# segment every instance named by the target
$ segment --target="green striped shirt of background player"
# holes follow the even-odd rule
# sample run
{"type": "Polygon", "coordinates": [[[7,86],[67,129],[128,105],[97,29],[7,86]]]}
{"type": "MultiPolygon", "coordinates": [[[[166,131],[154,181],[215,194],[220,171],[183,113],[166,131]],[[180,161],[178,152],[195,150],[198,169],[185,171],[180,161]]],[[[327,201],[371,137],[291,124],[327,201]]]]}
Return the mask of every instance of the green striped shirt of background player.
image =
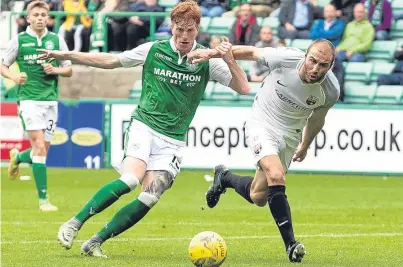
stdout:
{"type": "MultiPolygon", "coordinates": [[[[185,135],[203,95],[209,80],[215,80],[241,94],[246,94],[250,92],[246,75],[236,63],[229,48],[223,49],[223,59],[216,59],[200,64],[191,64],[187,62],[187,53],[196,48],[202,48],[195,41],[198,31],[201,16],[199,7],[196,2],[188,1],[179,3],[171,12],[172,29],[173,35],[172,40],[144,44],[130,51],[126,51],[118,55],[103,53],[90,53],[43,51],[46,55],[42,58],[70,59],[81,64],[102,68],[131,67],[144,64],[142,78],[142,92],[139,105],[132,115],[132,120],[137,120],[148,126],[153,133],[172,144],[184,144],[185,135]]],[[[140,160],[133,157],[125,157],[124,162],[125,168],[122,175],[122,179],[117,179],[102,187],[73,218],[60,227],[58,237],[64,247],[68,249],[72,246],[74,238],[84,223],[95,214],[103,211],[122,196],[134,189],[137,184],[142,183],[143,191],[137,199],[120,209],[108,224],[82,246],[82,252],[95,256],[102,256],[100,245],[109,238],[116,236],[128,229],[141,220],[158,201],[160,196],[172,184],[174,177],[169,177],[168,171],[148,171],[146,176],[147,166],[140,160]],[[92,251],[86,251],[90,246],[92,251]]]]}
{"type": "MultiPolygon", "coordinates": [[[[17,83],[17,100],[19,104],[22,101],[39,101],[43,103],[46,101],[53,102],[57,106],[58,94],[58,76],[63,76],[68,77],[72,75],[71,65],[70,61],[64,61],[58,62],[52,59],[46,61],[38,59],[39,52],[36,50],[43,48],[68,51],[67,46],[63,39],[51,32],[47,31],[46,25],[48,18],[49,7],[44,1],[32,1],[27,8],[28,14],[27,19],[30,24],[27,28],[26,32],[22,32],[10,40],[3,60],[1,74],[17,83]],[[16,61],[20,69],[20,73],[11,73],[9,68],[16,61]]],[[[57,209],[49,203],[47,196],[47,181],[46,156],[51,142],[45,142],[43,129],[39,130],[31,130],[27,131],[31,144],[31,148],[20,153],[16,149],[10,150],[10,160],[9,177],[16,178],[19,172],[19,162],[32,163],[32,167],[40,202],[40,208],[43,212],[57,209]]],[[[22,122],[25,130],[25,124],[23,120],[22,122]]]]}

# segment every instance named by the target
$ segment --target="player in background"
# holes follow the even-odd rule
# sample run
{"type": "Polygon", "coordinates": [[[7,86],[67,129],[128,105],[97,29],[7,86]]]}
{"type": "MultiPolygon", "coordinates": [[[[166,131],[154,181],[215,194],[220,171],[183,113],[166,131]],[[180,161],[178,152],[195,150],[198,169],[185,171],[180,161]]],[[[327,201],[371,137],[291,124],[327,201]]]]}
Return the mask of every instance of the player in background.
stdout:
{"type": "Polygon", "coordinates": [[[133,111],[131,122],[125,135],[124,158],[119,169],[121,177],[103,186],[85,205],[75,216],[61,226],[58,233],[59,243],[68,250],[72,247],[74,238],[85,222],[94,215],[101,212],[124,195],[135,189],[141,183],[142,191],[137,199],[120,209],[106,226],[81,246],[81,251],[84,255],[100,257],[104,257],[101,248],[103,242],[122,233],[140,221],[159,200],[162,194],[171,187],[179,171],[182,159],[181,150],[185,145],[186,134],[209,80],[215,80],[241,94],[248,94],[250,90],[245,73],[237,64],[229,47],[219,50],[222,59],[214,59],[198,64],[190,64],[187,60],[187,53],[195,49],[204,48],[195,41],[198,34],[201,15],[200,7],[193,1],[184,1],[175,6],[171,13],[172,29],[173,37],[166,41],[149,42],[121,54],[44,51],[44,58],[68,59],[81,64],[102,68],[134,67],[143,63],[142,84],[143,89],[138,107],[133,111]]]}
{"type": "Polygon", "coordinates": [[[72,76],[71,61],[63,60],[59,62],[49,59],[49,61],[38,59],[39,53],[36,49],[43,49],[69,51],[63,38],[54,33],[50,32],[46,29],[49,7],[45,2],[36,0],[30,3],[27,8],[28,13],[27,20],[29,24],[26,31],[20,33],[10,40],[2,62],[1,75],[12,80],[18,84],[17,95],[20,116],[23,126],[29,137],[31,148],[21,152],[15,148],[10,151],[10,163],[8,173],[13,180],[19,175],[19,163],[32,163],[32,167],[39,198],[39,210],[44,211],[56,211],[57,207],[50,203],[47,194],[47,179],[46,158],[57,122],[58,116],[58,103],[59,91],[58,86],[59,76],[68,77],[72,76]],[[18,63],[21,72],[17,74],[10,72],[9,68],[14,62],[18,63]]]}
{"type": "MultiPolygon", "coordinates": [[[[249,202],[261,207],[268,205],[281,234],[290,262],[301,262],[302,258],[306,253],[304,245],[295,240],[292,223],[290,207],[286,196],[285,177],[291,161],[302,162],[306,156],[309,146],[324,125],[327,112],[338,100],[340,88],[337,80],[331,70],[335,57],[335,49],[329,41],[321,39],[313,42],[305,53],[298,49],[292,48],[258,48],[251,46],[233,46],[233,53],[236,60],[254,60],[267,66],[270,70],[255,98],[251,116],[245,124],[247,143],[254,156],[256,164],[256,172],[254,177],[236,175],[222,165],[216,166],[213,183],[206,193],[206,202],[211,209],[216,206],[220,197],[228,188],[232,188],[245,199],[249,202]]],[[[215,49],[197,50],[190,53],[188,59],[193,63],[199,63],[219,55],[215,49]]],[[[219,45],[224,48],[230,46],[226,41],[219,45]]]]}

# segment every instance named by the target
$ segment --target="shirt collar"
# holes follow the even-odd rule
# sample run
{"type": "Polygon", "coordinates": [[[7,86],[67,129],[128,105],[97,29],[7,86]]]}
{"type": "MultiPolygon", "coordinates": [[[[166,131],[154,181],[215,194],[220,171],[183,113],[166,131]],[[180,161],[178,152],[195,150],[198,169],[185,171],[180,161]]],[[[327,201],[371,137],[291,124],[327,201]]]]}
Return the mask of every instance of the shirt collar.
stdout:
{"type": "Polygon", "coordinates": [[[48,31],[46,27],[44,33],[41,37],[40,37],[32,30],[30,26],[28,26],[26,30],[26,33],[29,34],[29,35],[37,38],[42,38],[48,34],[48,31]]]}
{"type": "MultiPolygon", "coordinates": [[[[177,53],[178,55],[178,64],[182,64],[183,60],[187,55],[188,54],[186,54],[181,57],[180,53],[176,47],[175,44],[175,43],[173,36],[170,40],[170,45],[173,51],[177,53]]],[[[192,49],[189,51],[193,51],[196,47],[197,43],[195,39],[192,49]]]]}
{"type": "MultiPolygon", "coordinates": [[[[173,36],[170,40],[170,45],[173,51],[177,53],[179,53],[179,52],[176,47],[175,44],[174,38],[173,36]]],[[[196,47],[197,43],[195,39],[193,46],[191,50],[192,52],[196,47]]]]}

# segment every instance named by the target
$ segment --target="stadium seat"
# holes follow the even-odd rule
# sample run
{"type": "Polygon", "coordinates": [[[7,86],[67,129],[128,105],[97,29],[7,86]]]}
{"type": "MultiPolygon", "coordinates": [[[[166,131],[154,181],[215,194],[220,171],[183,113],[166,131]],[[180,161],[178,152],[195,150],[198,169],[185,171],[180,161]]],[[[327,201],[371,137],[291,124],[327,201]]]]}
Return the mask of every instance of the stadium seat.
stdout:
{"type": "Polygon", "coordinates": [[[305,51],[306,51],[309,46],[312,42],[312,40],[308,39],[296,39],[292,41],[291,46],[302,50],[305,51]]]}
{"type": "Polygon", "coordinates": [[[377,88],[375,96],[373,102],[375,104],[399,104],[403,95],[403,86],[399,85],[396,86],[382,85],[377,88]]]}
{"type": "Polygon", "coordinates": [[[273,32],[276,36],[278,32],[278,28],[280,24],[280,23],[279,19],[274,17],[268,17],[264,18],[262,23],[261,25],[262,27],[267,26],[271,27],[273,31],[273,32]]]}
{"type": "Polygon", "coordinates": [[[200,31],[203,32],[207,32],[208,30],[209,24],[210,26],[211,18],[209,17],[202,17],[200,23],[200,31]]]}
{"type": "Polygon", "coordinates": [[[374,97],[375,93],[377,87],[376,84],[372,85],[368,85],[358,82],[346,82],[345,84],[345,88],[344,103],[368,104],[370,104],[372,101],[374,97]]]}
{"type": "Polygon", "coordinates": [[[237,100],[238,98],[238,93],[235,92],[235,91],[228,87],[220,84],[221,83],[215,83],[211,96],[211,99],[214,100],[237,100]]]}
{"type": "Polygon", "coordinates": [[[206,100],[211,100],[212,94],[215,84],[215,82],[213,81],[209,81],[204,92],[204,94],[203,99],[206,100]]]}
{"type": "Polygon", "coordinates": [[[139,98],[141,94],[142,90],[142,80],[140,79],[138,80],[136,80],[134,84],[132,89],[130,91],[129,97],[130,99],[139,98]]]}
{"type": "Polygon", "coordinates": [[[171,8],[175,6],[178,2],[178,0],[159,0],[158,3],[161,6],[167,8],[171,8]]]}
{"type": "Polygon", "coordinates": [[[212,18],[209,26],[207,31],[209,34],[218,35],[228,36],[231,29],[236,19],[235,17],[216,17],[212,18]]]}
{"type": "Polygon", "coordinates": [[[401,0],[395,0],[391,3],[392,5],[392,10],[395,11],[403,11],[403,1],[401,0]]]}
{"type": "Polygon", "coordinates": [[[345,81],[359,81],[368,83],[370,80],[370,76],[372,71],[373,65],[373,63],[369,62],[349,62],[346,67],[345,70],[345,81]]]}
{"type": "Polygon", "coordinates": [[[237,61],[237,62],[240,67],[248,74],[251,66],[252,65],[252,61],[240,60],[237,61]]]}
{"type": "Polygon", "coordinates": [[[397,20],[392,24],[392,28],[390,34],[390,38],[392,39],[396,39],[403,38],[403,20],[397,20]]]}
{"type": "Polygon", "coordinates": [[[330,3],[332,1],[328,0],[317,0],[317,5],[320,7],[324,7],[330,3]]]}
{"type": "Polygon", "coordinates": [[[394,60],[394,52],[396,51],[397,47],[397,42],[395,41],[374,41],[372,45],[371,49],[366,55],[369,61],[380,61],[378,60],[386,61],[390,62],[394,60]]]}
{"type": "Polygon", "coordinates": [[[390,74],[393,70],[396,64],[395,63],[377,62],[377,63],[373,65],[373,67],[370,78],[371,82],[376,82],[378,77],[379,76],[385,74],[390,74]]]}

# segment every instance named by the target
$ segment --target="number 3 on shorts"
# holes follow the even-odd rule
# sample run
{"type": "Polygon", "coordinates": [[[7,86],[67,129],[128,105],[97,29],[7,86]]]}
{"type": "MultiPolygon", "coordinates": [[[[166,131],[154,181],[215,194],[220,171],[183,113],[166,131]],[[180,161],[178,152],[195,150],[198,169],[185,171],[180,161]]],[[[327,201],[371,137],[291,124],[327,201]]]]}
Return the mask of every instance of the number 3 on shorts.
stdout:
{"type": "Polygon", "coordinates": [[[55,122],[52,120],[48,120],[48,128],[47,126],[46,131],[51,132],[49,133],[53,133],[55,129],[55,122]]]}

